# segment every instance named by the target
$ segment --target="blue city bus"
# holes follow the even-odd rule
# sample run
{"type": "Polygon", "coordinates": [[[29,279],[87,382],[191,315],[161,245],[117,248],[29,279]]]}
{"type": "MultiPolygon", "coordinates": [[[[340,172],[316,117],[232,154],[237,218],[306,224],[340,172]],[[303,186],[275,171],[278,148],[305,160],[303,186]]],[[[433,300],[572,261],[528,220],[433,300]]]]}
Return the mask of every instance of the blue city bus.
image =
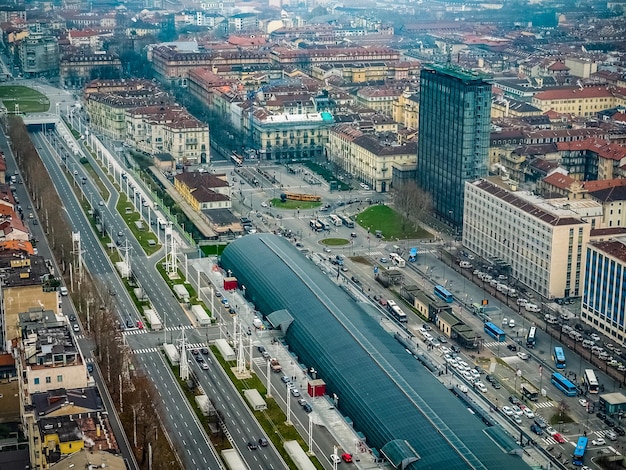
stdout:
{"type": "Polygon", "coordinates": [[[578,391],[575,385],[566,378],[561,374],[557,372],[552,374],[551,381],[552,384],[568,397],[573,397],[577,396],[578,391]]]}
{"type": "Polygon", "coordinates": [[[588,438],[583,436],[578,439],[574,452],[572,461],[573,465],[578,466],[583,466],[584,462],[584,456],[588,442],[588,438]]]}
{"type": "Polygon", "coordinates": [[[566,360],[564,352],[562,347],[556,346],[554,349],[553,358],[555,365],[557,369],[565,369],[566,367],[566,360]]]}
{"type": "Polygon", "coordinates": [[[484,329],[485,333],[500,342],[506,342],[506,335],[504,331],[494,324],[490,322],[486,322],[484,325],[484,329]]]}
{"type": "Polygon", "coordinates": [[[341,218],[343,225],[344,225],[348,228],[354,228],[354,221],[349,218],[350,217],[345,216],[341,215],[343,216],[338,216],[341,218]]]}
{"type": "Polygon", "coordinates": [[[416,262],[417,258],[417,248],[411,248],[409,254],[408,261],[411,262],[416,262]]]}
{"type": "Polygon", "coordinates": [[[446,288],[440,285],[436,285],[434,289],[434,294],[446,302],[450,303],[453,302],[453,294],[449,292],[446,288]]]}

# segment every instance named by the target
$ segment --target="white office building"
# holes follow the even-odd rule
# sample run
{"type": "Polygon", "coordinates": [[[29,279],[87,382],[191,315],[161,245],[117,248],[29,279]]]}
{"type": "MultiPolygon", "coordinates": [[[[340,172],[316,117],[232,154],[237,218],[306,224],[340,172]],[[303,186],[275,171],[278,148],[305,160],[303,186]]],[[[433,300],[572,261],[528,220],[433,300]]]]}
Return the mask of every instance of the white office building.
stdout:
{"type": "Polygon", "coordinates": [[[517,191],[498,176],[465,183],[463,231],[463,245],[486,260],[497,259],[510,266],[510,274],[520,282],[546,298],[581,296],[584,271],[584,251],[589,239],[591,224],[568,206],[551,203],[526,191],[517,191]]]}

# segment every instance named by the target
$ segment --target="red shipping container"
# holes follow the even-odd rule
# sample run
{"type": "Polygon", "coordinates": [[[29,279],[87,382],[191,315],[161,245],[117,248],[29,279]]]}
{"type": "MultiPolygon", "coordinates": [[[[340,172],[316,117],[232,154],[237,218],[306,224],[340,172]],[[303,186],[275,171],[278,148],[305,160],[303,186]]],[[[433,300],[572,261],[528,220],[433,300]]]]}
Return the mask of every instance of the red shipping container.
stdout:
{"type": "Polygon", "coordinates": [[[325,382],[321,379],[313,379],[308,382],[308,394],[312,397],[316,397],[323,396],[326,392],[326,386],[325,382]]]}
{"type": "Polygon", "coordinates": [[[228,291],[232,290],[236,290],[238,286],[238,282],[236,277],[226,277],[223,282],[223,286],[224,290],[228,290],[228,291]]]}

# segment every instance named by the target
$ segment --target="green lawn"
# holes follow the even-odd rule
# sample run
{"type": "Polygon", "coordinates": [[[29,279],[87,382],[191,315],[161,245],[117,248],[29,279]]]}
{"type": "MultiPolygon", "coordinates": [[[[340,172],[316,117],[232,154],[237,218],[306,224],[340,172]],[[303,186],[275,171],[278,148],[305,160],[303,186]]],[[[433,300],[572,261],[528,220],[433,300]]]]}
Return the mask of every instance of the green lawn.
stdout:
{"type": "Polygon", "coordinates": [[[349,240],[341,238],[328,238],[321,240],[320,243],[325,245],[328,246],[342,246],[347,245],[349,244],[349,240]]]}
{"type": "Polygon", "coordinates": [[[281,209],[288,209],[292,210],[305,209],[312,209],[321,206],[321,202],[311,202],[305,201],[287,200],[283,203],[280,198],[275,198],[271,200],[272,208],[281,209]]]}
{"type": "Polygon", "coordinates": [[[18,104],[20,113],[27,113],[44,112],[48,111],[50,103],[47,97],[40,92],[24,86],[0,86],[0,101],[2,101],[9,113],[15,112],[15,105],[18,104]]]}
{"type": "Polygon", "coordinates": [[[418,239],[433,238],[432,234],[420,227],[416,227],[410,222],[404,222],[402,216],[386,205],[373,205],[357,215],[356,222],[363,227],[370,230],[371,234],[374,234],[376,230],[381,230],[384,238],[388,240],[399,239],[418,239]]]}

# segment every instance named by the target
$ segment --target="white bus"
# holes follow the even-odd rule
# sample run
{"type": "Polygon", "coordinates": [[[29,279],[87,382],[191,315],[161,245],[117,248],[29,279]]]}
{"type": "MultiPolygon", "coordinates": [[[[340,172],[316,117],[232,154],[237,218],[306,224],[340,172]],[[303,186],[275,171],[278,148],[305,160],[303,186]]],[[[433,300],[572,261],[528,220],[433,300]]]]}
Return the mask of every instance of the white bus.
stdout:
{"type": "Polygon", "coordinates": [[[593,394],[597,394],[599,390],[599,385],[597,379],[593,370],[591,369],[585,369],[585,383],[588,392],[593,394]]]}
{"type": "Polygon", "coordinates": [[[329,215],[329,217],[332,224],[336,226],[342,226],[343,224],[343,223],[342,219],[338,216],[334,214],[329,215]]]}
{"type": "Polygon", "coordinates": [[[405,267],[406,263],[404,259],[401,256],[396,253],[391,253],[390,252],[389,257],[396,266],[401,267],[405,267]]]}
{"type": "Polygon", "coordinates": [[[406,313],[401,310],[396,304],[391,310],[391,313],[395,320],[396,319],[398,322],[403,323],[407,323],[407,317],[406,313]]]}

